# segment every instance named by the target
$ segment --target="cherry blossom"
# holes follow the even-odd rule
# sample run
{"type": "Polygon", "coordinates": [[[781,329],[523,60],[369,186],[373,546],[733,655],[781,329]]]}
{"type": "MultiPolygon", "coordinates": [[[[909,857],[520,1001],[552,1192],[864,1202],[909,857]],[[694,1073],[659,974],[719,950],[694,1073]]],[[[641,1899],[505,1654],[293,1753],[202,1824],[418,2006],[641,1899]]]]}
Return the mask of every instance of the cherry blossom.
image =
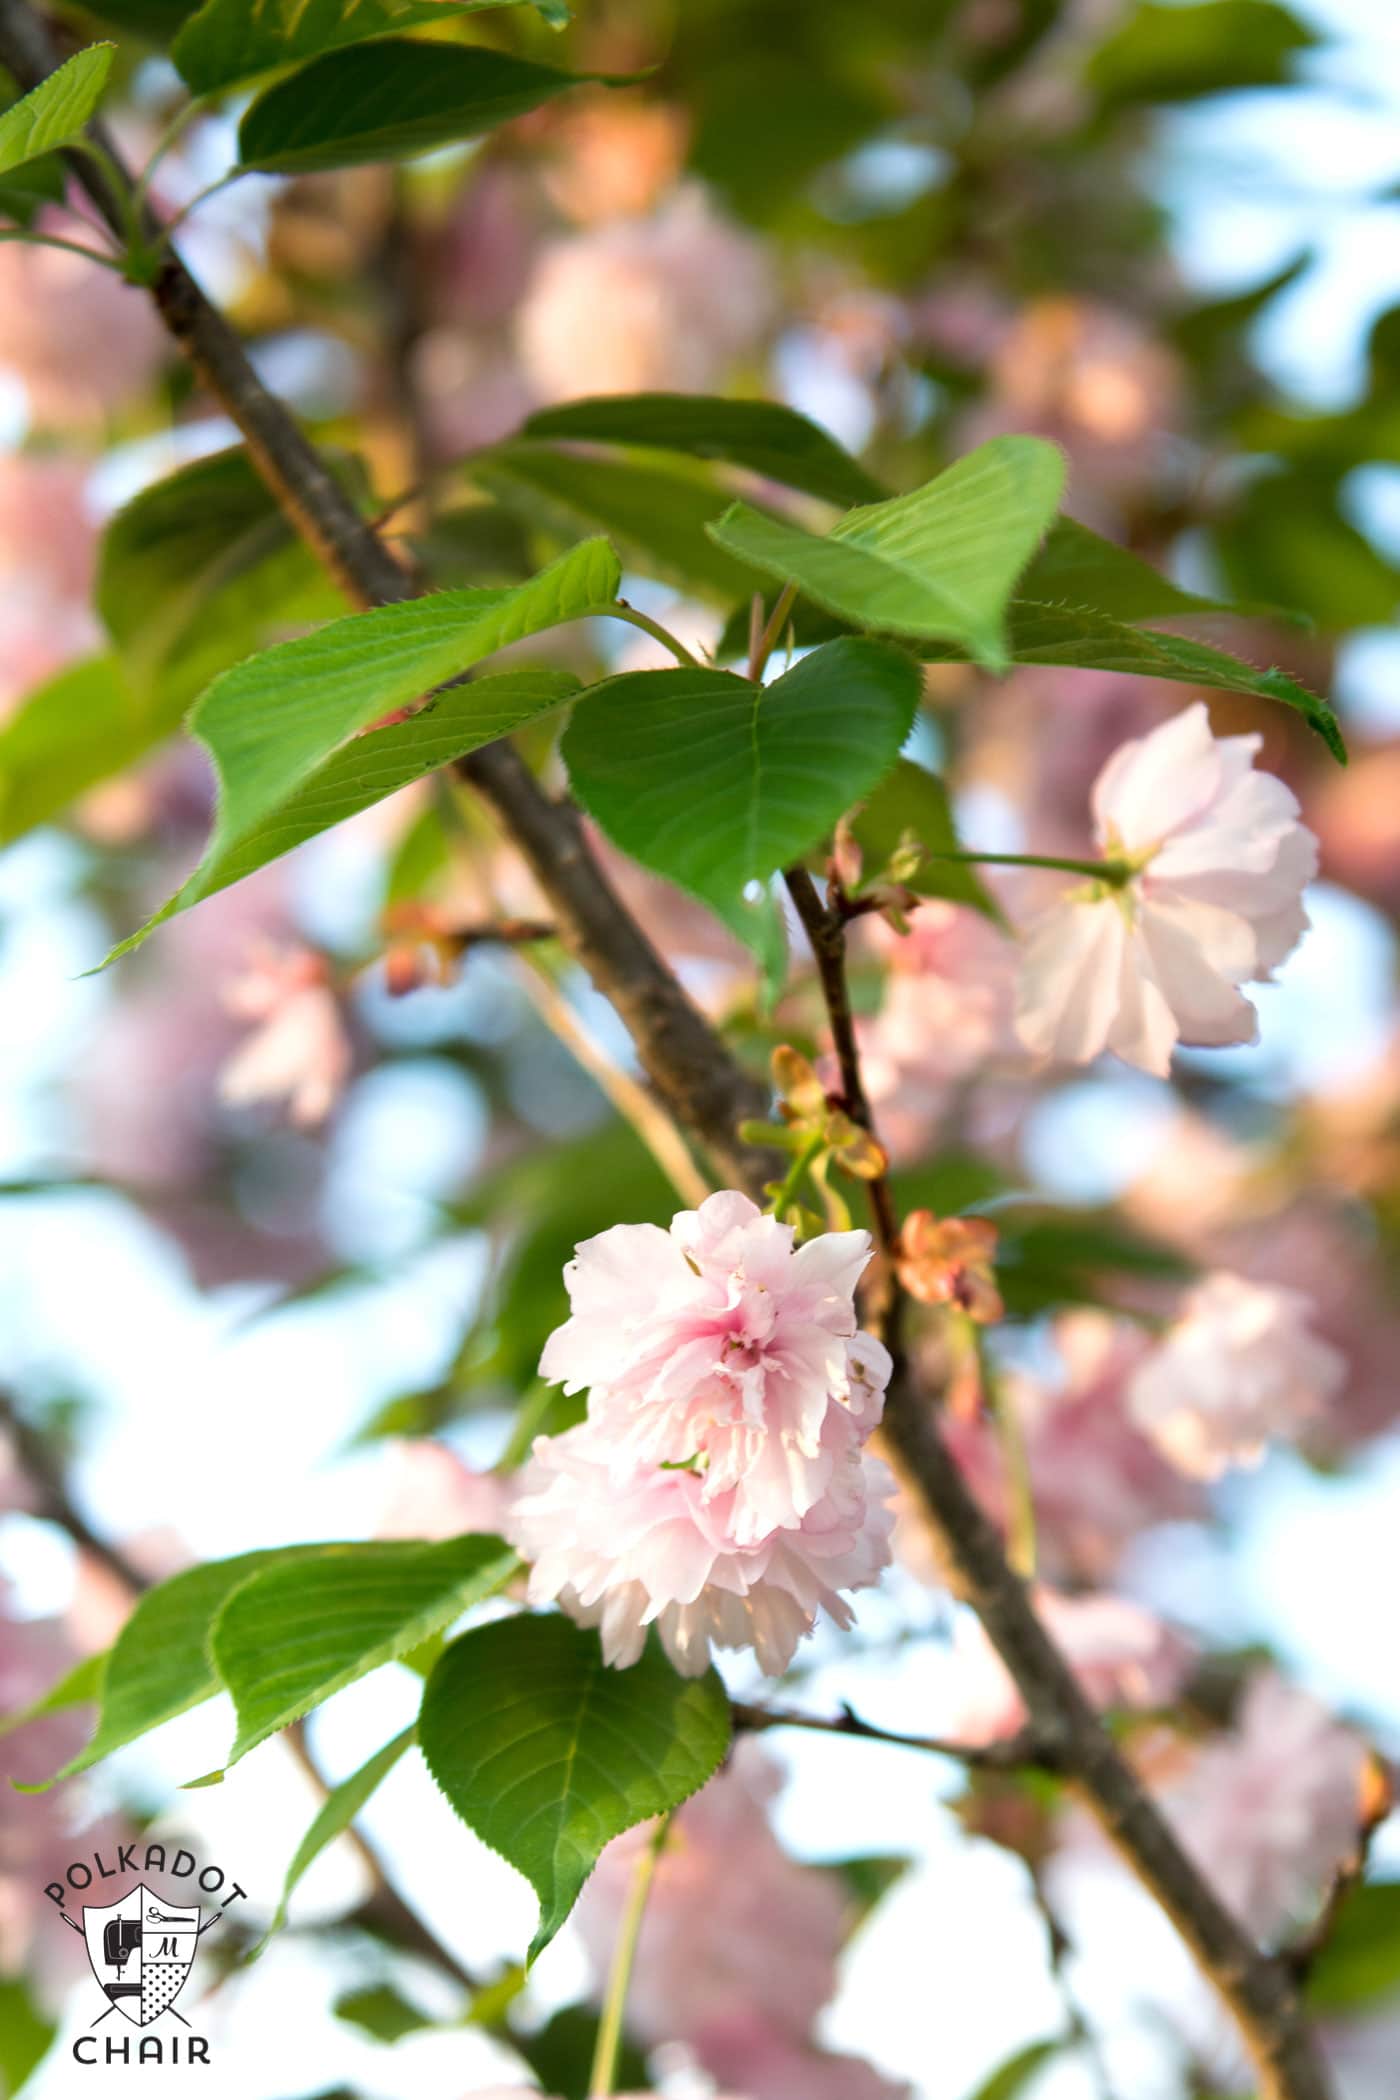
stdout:
{"type": "Polygon", "coordinates": [[[1132,872],[1126,882],[1090,881],[1068,892],[1029,929],[1017,996],[1017,1027],[1024,1045],[1041,1057],[1087,1062],[1106,1048],[1148,1072],[1165,1076],[1177,1041],[1214,1047],[1254,1040],[1258,1017],[1238,987],[1270,978],[1308,926],[1301,894],[1316,870],[1316,841],[1298,820],[1297,800],[1282,782],[1253,768],[1259,736],[1214,738],[1204,704],[1197,702],[1147,735],[1121,746],[1099,774],[1092,794],[1097,841],[1106,858],[1127,863],[1132,872]]]}
{"type": "Polygon", "coordinates": [[[624,1668],[639,1659],[651,1624],[680,1673],[699,1676],[708,1667],[712,1648],[752,1647],[764,1672],[779,1676],[822,1610],[842,1629],[853,1622],[842,1592],[872,1585],[890,1559],[892,1480],[883,1466],[860,1455],[861,1428],[854,1416],[838,1406],[829,1413],[819,1442],[828,1473],[826,1490],[797,1523],[746,1542],[737,1537],[738,1488],[716,1495],[689,1465],[653,1463],[620,1475],[612,1437],[591,1420],[556,1438],[537,1438],[506,1533],[532,1565],[527,1595],[535,1606],[555,1601],[580,1624],[599,1626],[605,1661],[624,1668]]]}
{"type": "MultiPolygon", "coordinates": [[[[1042,1586],[1036,1593],[1037,1610],[1048,1631],[1070,1663],[1084,1693],[1095,1706],[1150,1709],[1167,1705],[1179,1690],[1191,1656],[1190,1644],[1148,1610],[1125,1598],[1104,1594],[1066,1595],[1042,1586]]],[[[951,1706],[943,1724],[949,1736],[969,1743],[984,1743],[1012,1737],[1027,1722],[1026,1706],[980,1622],[966,1614],[958,1619],[953,1636],[951,1706]]]]}
{"type": "Polygon", "coordinates": [[[219,1095],[230,1106],[244,1106],[258,1101],[287,1099],[292,1122],[307,1128],[323,1122],[343,1090],[353,1066],[350,1045],[323,959],[309,951],[264,949],[257,951],[248,968],[224,986],[224,1004],[234,1016],[260,1024],[223,1066],[219,1081],[219,1095]]]}
{"type": "MultiPolygon", "coordinates": [[[[1043,1376],[1015,1370],[1003,1373],[1004,1392],[1020,1428],[1035,1501],[1040,1564],[1048,1579],[1099,1582],[1110,1576],[1126,1548],[1150,1526],[1203,1514],[1204,1491],[1165,1458],[1129,1412],[1128,1382],[1153,1349],[1151,1337],[1139,1323],[1086,1307],[1061,1314],[1051,1331],[1059,1373],[1043,1376]]],[[[1008,1519],[1008,1488],[1000,1438],[985,1417],[949,1417],[944,1433],[984,1508],[1004,1527],[1008,1519]]]]}
{"type": "MultiPolygon", "coordinates": [[[[166,352],[162,332],[144,293],[112,271],[66,250],[17,242],[0,246],[0,367],[8,368],[22,382],[33,421],[46,428],[96,425],[149,384],[166,352]]],[[[71,239],[74,228],[60,219],[57,226],[71,239]]],[[[41,213],[40,228],[48,228],[50,215],[41,213]]]]}
{"type": "Polygon", "coordinates": [[[822,1435],[832,1409],[847,1411],[867,1435],[877,1422],[890,1363],[880,1344],[857,1331],[853,1292],[872,1252],[866,1231],[823,1234],[795,1247],[792,1227],[764,1214],[742,1193],[722,1192],[674,1218],[668,1232],[654,1225],[620,1225],[582,1244],[565,1272],[573,1316],[545,1344],[540,1375],[572,1392],[590,1388],[589,1416],[605,1431],[610,1467],[619,1484],[637,1466],[702,1464],[691,1477],[697,1505],[725,1501],[725,1535],[735,1547],[755,1546],[777,1527],[800,1524],[831,1486],[836,1441],[822,1435]]]}
{"type": "Polygon", "coordinates": [[[516,1491],[513,1475],[474,1470],[445,1445],[426,1438],[394,1440],[385,1455],[387,1490],[375,1534],[380,1537],[446,1539],[469,1533],[501,1533],[516,1491]]]}
{"type": "Polygon", "coordinates": [[[750,238],[715,215],[702,189],[692,185],[679,190],[649,218],[623,219],[566,238],[544,251],[517,317],[517,342],[526,373],[542,398],[553,401],[598,394],[653,390],[705,391],[716,386],[730,365],[762,336],[771,314],[772,296],[760,253],[750,238]]]}
{"type": "Polygon", "coordinates": [[[1308,1329],[1309,1301],[1300,1292],[1252,1283],[1229,1272],[1215,1272],[1186,1294],[1178,1321],[1132,1377],[1129,1390],[1132,1416],[1183,1473],[1213,1479],[1232,1464],[1257,1465],[1271,1439],[1291,1436],[1339,1392],[1345,1377],[1345,1359],[1308,1329]]]}
{"type": "MultiPolygon", "coordinates": [[[[65,664],[97,646],[100,631],[89,604],[97,530],[85,499],[87,469],[79,463],[56,457],[0,456],[0,709],[0,717],[65,664]]],[[[0,247],[0,259],[15,251],[0,247]]]]}
{"type": "Polygon", "coordinates": [[[1308,1910],[1356,1843],[1363,1814],[1368,1752],[1359,1738],[1335,1720],[1319,1701],[1270,1670],[1251,1681],[1235,1730],[1203,1748],[1186,1775],[1165,1793],[1163,1804],[1185,1846],[1209,1872],[1220,1895],[1261,1938],[1271,1939],[1308,1910]]]}

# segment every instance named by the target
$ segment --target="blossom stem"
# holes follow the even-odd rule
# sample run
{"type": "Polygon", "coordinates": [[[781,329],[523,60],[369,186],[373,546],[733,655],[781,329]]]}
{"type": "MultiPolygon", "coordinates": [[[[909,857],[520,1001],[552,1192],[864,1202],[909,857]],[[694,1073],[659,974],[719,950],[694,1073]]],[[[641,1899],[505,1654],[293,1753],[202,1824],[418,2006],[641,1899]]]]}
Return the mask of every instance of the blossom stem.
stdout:
{"type": "Polygon", "coordinates": [[[697,659],[664,625],[620,599],[605,609],[606,615],[626,622],[646,633],[668,650],[684,668],[701,668],[697,659]]]}
{"type": "Polygon", "coordinates": [[[786,1207],[794,1201],[803,1176],[812,1165],[823,1148],[825,1140],[823,1132],[817,1131],[793,1159],[786,1177],[774,1195],[768,1207],[770,1214],[781,1218],[786,1207]]]}
{"type": "Polygon", "coordinates": [[[979,1358],[983,1385],[1006,1470],[1009,1508],[1008,1525],[1008,1558],[1014,1571],[1026,1581],[1034,1579],[1037,1563],[1037,1527],[1032,1481],[1024,1436],[1014,1400],[1003,1381],[990,1369],[980,1345],[980,1336],[974,1327],[971,1343],[979,1358]]]}
{"type": "Polygon", "coordinates": [[[1017,866],[1050,869],[1081,875],[1118,887],[1126,886],[1137,871],[1130,862],[1112,858],[1097,860],[1030,854],[1002,853],[977,850],[936,850],[924,848],[924,859],[973,865],[1017,866]]]}
{"type": "Polygon", "coordinates": [[[589,2084],[590,2100],[605,2100],[614,2093],[627,1995],[644,1915],[659,1858],[669,1835],[671,1817],[669,1813],[658,1819],[653,1835],[639,1858],[615,1947],[598,2031],[589,2084]]]}

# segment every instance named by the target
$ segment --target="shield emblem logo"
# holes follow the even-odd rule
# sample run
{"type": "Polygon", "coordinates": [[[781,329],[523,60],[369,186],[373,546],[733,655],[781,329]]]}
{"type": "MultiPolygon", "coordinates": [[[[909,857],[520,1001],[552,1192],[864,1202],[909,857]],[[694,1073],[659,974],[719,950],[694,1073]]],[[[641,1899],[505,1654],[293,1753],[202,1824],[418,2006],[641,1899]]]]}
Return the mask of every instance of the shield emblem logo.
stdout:
{"type": "Polygon", "coordinates": [[[143,1883],[107,1907],[84,1906],[83,1930],[91,1967],[108,2000],[140,2028],[149,2025],[174,2002],[186,1979],[197,1947],[200,1925],[200,1909],[170,1905],[143,1883]]]}

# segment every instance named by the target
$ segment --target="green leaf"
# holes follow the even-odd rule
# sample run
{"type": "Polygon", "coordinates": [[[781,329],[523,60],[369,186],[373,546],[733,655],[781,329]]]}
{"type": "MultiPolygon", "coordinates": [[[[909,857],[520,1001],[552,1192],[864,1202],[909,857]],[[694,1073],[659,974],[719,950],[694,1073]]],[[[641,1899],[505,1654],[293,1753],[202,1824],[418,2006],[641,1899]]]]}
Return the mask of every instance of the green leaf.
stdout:
{"type": "Polygon", "coordinates": [[[762,586],[763,575],[723,551],[709,536],[708,529],[726,511],[731,495],[705,469],[673,460],[582,457],[542,443],[519,441],[499,446],[472,461],[472,478],[505,505],[517,509],[543,529],[566,538],[601,527],[622,546],[636,551],[655,575],[728,606],[762,586]]]}
{"type": "Polygon", "coordinates": [[[846,1922],[846,1938],[850,1938],[867,1919],[890,1889],[894,1887],[912,1865],[911,1856],[895,1854],[869,1854],[819,1862],[822,1869],[839,1877],[845,1885],[851,1901],[851,1909],[846,1922]]]}
{"type": "Polygon", "coordinates": [[[1090,609],[1129,623],[1151,618],[1239,612],[1244,608],[1186,591],[1130,551],[1106,539],[1071,518],[1063,516],[1054,521],[1044,544],[1016,586],[1016,600],[1090,609]]]}
{"type": "Polygon", "coordinates": [[[522,425],[522,437],[639,446],[681,452],[734,465],[841,506],[874,502],[884,494],[877,482],[828,433],[799,413],[778,403],[682,394],[653,393],[586,398],[538,411],[522,425]]]}
{"type": "Polygon", "coordinates": [[[333,2009],[337,2017],[359,2028],[376,2041],[389,2044],[436,2025],[435,2021],[416,2007],[391,1985],[379,1983],[346,1993],[335,2000],[333,2009]]]}
{"type": "Polygon", "coordinates": [[[298,1847],[289,1866],[275,1914],[253,1954],[259,1954],[283,1924],[291,1894],[322,1851],[349,1827],[360,1811],[417,1737],[415,1723],[376,1751],[357,1771],[330,1791],[298,1847]]]}
{"type": "Polygon", "coordinates": [[[78,138],[100,102],[115,52],[115,45],[100,42],[82,49],[0,116],[0,173],[6,173],[78,138]]]}
{"type": "Polygon", "coordinates": [[[25,1979],[0,1977],[0,2092],[13,2100],[47,2053],[58,2027],[44,2015],[34,2003],[25,1979]]]}
{"type": "Polygon", "coordinates": [[[1029,2091],[1037,2075],[1065,2045],[1061,2038],[1052,2038],[1030,2044],[1016,2053],[978,2087],[970,2100],[1018,2100],[1029,2091]]]}
{"type": "Polygon", "coordinates": [[[710,669],[643,672],[615,678],[591,689],[577,706],[561,744],[575,793],[616,846],[708,904],[751,946],[759,947],[762,932],[743,892],[804,855],[893,765],[912,725],[921,689],[918,669],[905,654],[882,643],[845,637],[814,652],[766,687],[710,669]]]}
{"type": "Polygon", "coordinates": [[[1260,476],[1246,487],[1228,515],[1213,530],[1213,540],[1233,589],[1297,607],[1326,632],[1337,633],[1356,626],[1389,624],[1400,607],[1400,570],[1340,513],[1336,490],[1326,478],[1308,472],[1281,472],[1260,476]]]}
{"type": "Polygon", "coordinates": [[[785,583],[792,582],[814,603],[858,626],[914,639],[951,641],[991,668],[1006,667],[1005,614],[1011,592],[1052,521],[1063,483],[1064,461],[1054,446],[1034,438],[1004,437],[987,442],[917,491],[847,513],[824,539],[736,504],[709,532],[725,550],[785,583]]]}
{"type": "Polygon", "coordinates": [[[104,1652],[82,1658],[47,1691],[17,1711],[0,1716],[0,1738],[38,1718],[100,1699],[108,1658],[104,1652]]]}
{"type": "MultiPolygon", "coordinates": [[[[0,179],[0,216],[11,220],[21,227],[29,228],[44,204],[63,204],[66,187],[66,173],[58,154],[49,154],[26,162],[0,179]]],[[[10,75],[0,67],[0,112],[8,112],[21,99],[19,88],[10,75]]]]}
{"type": "Polygon", "coordinates": [[[533,1884],[540,1901],[540,1924],[528,1954],[532,1962],[556,1935],[604,1846],[622,1831],[683,1803],[715,1772],[730,1742],[729,1700],[715,1671],[687,1680],[675,1672],[653,1639],[631,1669],[605,1668],[597,1635],[558,1615],[502,1620],[469,1632],[447,1649],[428,1682],[419,1721],[419,1738],[428,1767],[456,1813],[533,1884]]]}
{"type": "Polygon", "coordinates": [[[1295,55],[1316,45],[1320,39],[1289,10],[1269,0],[1200,0],[1194,5],[1162,4],[1144,0],[1093,54],[1087,68],[1087,82],[1103,101],[1113,103],[1174,101],[1234,90],[1284,84],[1292,79],[1295,55]]]}
{"type": "Polygon", "coordinates": [[[214,1666],[235,1700],[238,1726],[228,1765],[373,1669],[404,1656],[502,1586],[521,1566],[517,1556],[498,1537],[468,1534],[445,1542],[379,1541],[327,1549],[312,1563],[270,1568],[232,1593],[212,1628],[211,1649],[214,1666]]]}
{"type": "Polygon", "coordinates": [[[199,96],[223,91],[273,69],[371,39],[463,15],[514,4],[514,0],[206,0],[181,28],[170,56],[189,88],[199,96]]]}
{"type": "Polygon", "coordinates": [[[137,693],[113,658],[96,657],[70,666],[26,698],[18,710],[0,730],[0,846],[6,845],[59,813],[92,786],[124,770],[178,727],[180,707],[166,695],[137,693]]]}
{"type": "Polygon", "coordinates": [[[1306,1991],[1307,2002],[1314,2013],[1328,2016],[1352,2012],[1376,1999],[1400,1991],[1400,1881],[1380,1881],[1363,1884],[1347,1898],[1329,1938],[1309,1973],[1306,1991]]]}
{"type": "Polygon", "coordinates": [[[241,446],[191,463],[142,491],[112,518],[102,540],[96,591],[97,608],[122,655],[128,678],[138,688],[153,688],[182,710],[216,675],[289,626],[323,620],[340,610],[343,603],[289,523],[241,446]]]}
{"type": "MultiPolygon", "coordinates": [[[[565,2100],[589,2100],[591,2080],[589,2075],[595,2052],[599,2022],[598,2011],[589,2005],[562,2006],[543,2026],[528,2033],[512,2032],[510,2045],[531,2070],[543,2093],[565,2100]]],[[[616,2064],[616,2086],[622,2092],[642,2094],[649,2084],[645,2054],[624,2033],[616,2064]]]]}
{"type": "Polygon", "coordinates": [[[272,1565],[293,1559],[305,1562],[322,1549],[306,1546],[258,1551],[184,1571],[149,1591],[139,1600],[108,1655],[99,1722],[89,1745],[50,1780],[20,1791],[35,1792],[86,1769],[124,1745],[215,1695],[222,1687],[208,1653],[208,1632],[227,1599],[240,1584],[272,1565]]]}
{"type": "Polygon", "coordinates": [[[410,705],[487,655],[548,627],[605,610],[615,597],[620,570],[610,546],[595,539],[582,544],[530,581],[517,587],[446,592],[352,616],[262,653],[218,677],[194,710],[189,725],[209,750],[219,777],[220,795],[214,832],[198,869],[153,920],[111,952],[108,962],[140,943],[155,925],[437,765],[508,733],[561,701],[560,674],[531,671],[484,679],[438,697],[431,709],[367,736],[358,735],[377,719],[410,705]]]}
{"type": "MultiPolygon", "coordinates": [[[[942,779],[909,759],[901,759],[893,771],[878,785],[852,820],[851,828],[864,856],[863,880],[873,880],[908,831],[931,853],[961,850],[945,784],[942,779]]],[[[919,894],[970,906],[998,923],[1005,923],[1000,909],[971,864],[929,858],[905,884],[919,894]]]]}
{"type": "Polygon", "coordinates": [[[300,173],[410,157],[478,136],[536,107],[592,76],[574,75],[482,47],[468,47],[431,40],[385,39],[328,53],[263,91],[244,115],[239,130],[240,165],[261,172],[300,173]]]}
{"type": "Polygon", "coordinates": [[[1099,669],[1234,692],[1279,702],[1299,710],[1339,759],[1345,761],[1345,748],[1335,715],[1327,703],[1279,669],[1261,671],[1224,651],[1194,639],[1135,627],[1089,611],[1019,603],[1013,606],[1010,625],[1011,655],[1014,663],[1099,669]]]}

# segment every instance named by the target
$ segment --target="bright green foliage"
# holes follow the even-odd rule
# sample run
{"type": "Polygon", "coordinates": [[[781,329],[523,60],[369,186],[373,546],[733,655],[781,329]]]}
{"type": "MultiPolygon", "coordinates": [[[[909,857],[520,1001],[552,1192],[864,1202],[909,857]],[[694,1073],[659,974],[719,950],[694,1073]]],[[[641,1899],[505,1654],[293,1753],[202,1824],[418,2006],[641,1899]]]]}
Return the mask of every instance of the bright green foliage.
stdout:
{"type": "Polygon", "coordinates": [[[615,596],[619,573],[616,557],[604,541],[585,542],[527,583],[513,588],[442,593],[353,616],[265,652],[219,677],[195,709],[190,724],[213,758],[222,790],[214,833],[199,868],[149,925],[114,950],[110,960],[139,944],[156,924],[433,767],[508,733],[556,704],[572,685],[561,686],[557,674],[513,674],[472,684],[451,697],[437,725],[432,712],[352,743],[374,720],[411,704],[487,655],[553,625],[604,610],[615,596]]]}
{"type": "Polygon", "coordinates": [[[212,1697],[221,1687],[207,1648],[210,1630],[226,1599],[249,1577],[289,1557],[313,1556],[319,1548],[305,1546],[258,1551],[192,1568],[164,1582],[140,1599],[108,1655],[98,1727],[89,1743],[54,1779],[72,1776],[168,1720],[212,1697]]]}
{"type": "Polygon", "coordinates": [[[904,653],[876,641],[841,639],[822,647],[767,687],[710,669],[641,672],[594,687],[575,709],[562,745],[575,793],[616,845],[711,906],[740,937],[759,946],[744,889],[801,858],[894,763],[912,724],[921,686],[917,668],[904,653]]]}
{"type": "MultiPolygon", "coordinates": [[[[344,602],[293,529],[241,446],[194,461],[139,493],[113,517],[102,539],[96,591],[97,607],[120,653],[128,680],[137,691],[159,697],[165,716],[182,711],[219,672],[251,655],[254,648],[295,628],[335,617],[344,602]]],[[[349,469],[336,461],[336,470],[349,479],[349,469]]]]}
{"type": "Polygon", "coordinates": [[[764,575],[730,555],[709,536],[708,528],[726,511],[731,495],[705,467],[688,460],[655,456],[588,457],[539,442],[514,441],[491,450],[472,466],[475,482],[545,530],[567,539],[600,528],[656,576],[727,607],[764,586],[764,575]]]}
{"type": "MultiPolygon", "coordinates": [[[[943,779],[908,759],[903,759],[878,786],[852,819],[851,829],[864,857],[863,881],[874,881],[904,837],[911,833],[930,855],[961,849],[943,779]]],[[[911,874],[901,876],[903,885],[921,895],[939,897],[970,906],[999,921],[1002,914],[971,864],[928,858],[911,874]]]]}
{"type": "Polygon", "coordinates": [[[56,2034],[56,2025],[35,2004],[23,1979],[0,1977],[0,2091],[13,2100],[46,2054],[56,2034]]]}
{"type": "Polygon", "coordinates": [[[78,138],[100,102],[115,52],[113,44],[99,42],[80,51],[0,116],[0,173],[6,173],[78,138]]]}
{"type": "Polygon", "coordinates": [[[385,1744],[348,1778],[329,1792],[297,1849],[288,1868],[279,1904],[257,1953],[285,1921],[287,1905],[294,1890],[321,1852],[345,1831],[416,1738],[416,1723],[385,1744]]]}
{"type": "Polygon", "coordinates": [[[371,39],[468,14],[514,4],[514,0],[205,0],[176,36],[171,55],[185,82],[196,95],[225,91],[266,71],[371,39]]]}
{"type": "Polygon", "coordinates": [[[823,539],[737,504],[710,533],[730,553],[784,583],[793,582],[813,603],[858,626],[914,639],[951,641],[991,668],[1003,668],[1007,660],[1005,614],[1012,590],[1054,518],[1064,478],[1064,462],[1056,448],[1036,438],[996,438],[960,460],[920,490],[845,514],[823,539]]]}
{"type": "Polygon", "coordinates": [[[1130,624],[1145,619],[1240,612],[1243,608],[1182,589],[1140,557],[1067,516],[1058,517],[1041,548],[1016,586],[1016,600],[1100,613],[1130,624]]]}
{"type": "Polygon", "coordinates": [[[488,49],[401,38],[386,38],[327,53],[263,92],[244,115],[238,132],[241,165],[266,172],[305,173],[383,160],[408,158],[485,133],[559,95],[584,78],[488,49]]]}
{"type": "Polygon", "coordinates": [[[500,1539],[471,1534],[444,1542],[378,1541],[327,1549],[311,1562],[273,1566],[236,1590],[211,1629],[211,1652],[217,1674],[234,1697],[239,1726],[228,1764],[368,1672],[404,1656],[501,1587],[520,1566],[517,1556],[500,1539]]]}
{"type": "Polygon", "coordinates": [[[1119,103],[1183,100],[1243,88],[1279,85],[1292,79],[1296,55],[1317,45],[1318,36],[1293,13],[1273,0],[1198,0],[1192,5],[1156,4],[1156,0],[1143,0],[1092,57],[1087,72],[1088,85],[1106,102],[1119,103]]]}
{"type": "Polygon", "coordinates": [[[116,660],[105,656],[83,660],[60,672],[28,696],[12,718],[0,728],[0,846],[9,843],[58,814],[91,787],[130,766],[178,726],[181,706],[162,693],[136,692],[116,660]]]}
{"type": "Polygon", "coordinates": [[[1056,2037],[1033,2043],[1018,2051],[992,2074],[971,2096],[971,2100],[1022,2100],[1022,2096],[1028,2095],[1036,2079],[1052,2058],[1064,2048],[1064,2042],[1056,2037]]]}
{"type": "Polygon", "coordinates": [[[604,1846],[623,1831],[682,1803],[716,1771],[730,1739],[729,1703],[716,1673],[689,1680],[677,1675],[653,1641],[635,1666],[617,1671],[604,1666],[597,1636],[559,1615],[504,1620],[470,1631],[446,1650],[429,1680],[420,1714],[419,1738],[429,1769],[458,1815],[535,1886],[541,1917],[528,1957],[533,1960],[559,1931],[604,1846]]]}
{"type": "Polygon", "coordinates": [[[376,2041],[391,2044],[434,2025],[432,2018],[410,2003],[399,1990],[389,1984],[376,1984],[347,1992],[336,1999],[333,2009],[337,2017],[358,2028],[376,2041]]]}
{"type": "Polygon", "coordinates": [[[81,1658],[66,1675],[44,1693],[22,1708],[0,1716],[0,1738],[41,1717],[100,1699],[108,1655],[104,1652],[81,1658]]]}
{"type": "Polygon", "coordinates": [[[1361,1886],[1348,1896],[1326,1943],[1308,1974],[1306,1998],[1313,2012],[1322,2016],[1349,2013],[1400,1990],[1400,1881],[1374,1881],[1361,1886]]]}
{"type": "Polygon", "coordinates": [[[790,408],[775,402],[657,393],[580,399],[536,412],[522,426],[521,437],[647,447],[686,453],[740,467],[844,507],[878,500],[884,493],[874,479],[820,427],[790,408]]]}

